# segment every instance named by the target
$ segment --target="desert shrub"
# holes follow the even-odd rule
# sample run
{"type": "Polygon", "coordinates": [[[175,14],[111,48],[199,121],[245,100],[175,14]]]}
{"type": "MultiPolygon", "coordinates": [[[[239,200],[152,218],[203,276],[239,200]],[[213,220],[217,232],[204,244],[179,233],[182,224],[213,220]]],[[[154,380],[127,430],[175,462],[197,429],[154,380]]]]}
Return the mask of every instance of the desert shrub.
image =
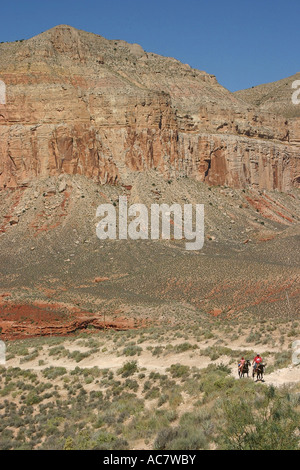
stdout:
{"type": "Polygon", "coordinates": [[[161,378],[162,377],[160,373],[159,372],[151,371],[149,375],[149,379],[156,381],[157,380],[161,378]]]}
{"type": "Polygon", "coordinates": [[[34,360],[37,356],[38,358],[39,353],[38,349],[35,349],[34,351],[26,355],[20,359],[20,363],[23,363],[28,362],[34,360]]]}
{"type": "Polygon", "coordinates": [[[282,351],[284,352],[276,353],[274,359],[274,367],[277,368],[283,368],[288,366],[291,365],[292,360],[291,353],[290,351],[282,351]]]}
{"type": "Polygon", "coordinates": [[[190,371],[190,367],[177,363],[176,364],[172,364],[167,370],[171,375],[174,378],[181,378],[186,377],[189,375],[190,371]]]}
{"type": "Polygon", "coordinates": [[[57,356],[61,357],[62,356],[66,356],[68,352],[66,348],[62,345],[57,345],[59,346],[55,346],[49,349],[48,354],[50,356],[57,356]]]}
{"type": "Polygon", "coordinates": [[[228,394],[229,391],[235,387],[237,381],[233,377],[229,375],[228,370],[218,366],[210,365],[206,369],[202,370],[200,376],[199,381],[199,385],[201,392],[204,392],[204,401],[211,400],[216,396],[224,393],[228,394]]]}
{"type": "Polygon", "coordinates": [[[13,382],[11,382],[6,385],[0,390],[0,397],[6,396],[13,392],[15,389],[15,383],[13,382]]]}
{"type": "Polygon", "coordinates": [[[131,361],[127,362],[119,369],[117,373],[123,377],[125,378],[128,377],[138,371],[137,362],[135,361],[131,361]]]}
{"type": "Polygon", "coordinates": [[[118,437],[112,433],[102,430],[92,434],[88,430],[83,430],[74,436],[68,436],[65,440],[63,447],[64,450],[127,450],[129,446],[127,441],[118,437]]]}
{"type": "Polygon", "coordinates": [[[67,373],[67,370],[63,367],[58,367],[50,366],[42,371],[43,376],[48,379],[52,379],[52,380],[67,373]]]}
{"type": "Polygon", "coordinates": [[[201,355],[209,356],[212,361],[214,361],[218,359],[220,357],[224,355],[227,356],[231,356],[233,355],[233,351],[230,348],[222,346],[213,346],[206,348],[207,349],[201,351],[201,355]]]}
{"type": "Polygon", "coordinates": [[[130,388],[128,389],[135,391],[133,392],[137,392],[139,386],[138,382],[136,380],[128,379],[128,377],[125,381],[124,386],[124,388],[130,388]]]}
{"type": "Polygon", "coordinates": [[[299,334],[298,333],[297,329],[293,329],[293,328],[287,333],[287,337],[295,337],[299,334]]]}
{"type": "Polygon", "coordinates": [[[160,410],[147,410],[133,417],[133,418],[128,425],[124,430],[127,438],[134,439],[139,439],[141,438],[148,439],[156,435],[160,429],[168,426],[170,421],[166,413],[161,413],[160,410]]]}
{"type": "Polygon", "coordinates": [[[108,442],[103,442],[103,437],[96,439],[96,441],[92,448],[92,450],[128,450],[129,446],[128,442],[124,439],[114,436],[114,438],[108,442]]]}
{"type": "Polygon", "coordinates": [[[182,343],[175,346],[174,351],[177,353],[181,353],[189,350],[193,350],[198,349],[198,347],[197,345],[193,345],[187,342],[183,343],[182,343]]]}
{"type": "Polygon", "coordinates": [[[160,391],[159,387],[152,387],[151,389],[146,392],[145,397],[146,400],[150,400],[154,399],[159,398],[160,392],[160,391]]]}
{"type": "Polygon", "coordinates": [[[237,450],[294,450],[299,449],[299,422],[300,414],[291,405],[288,396],[269,399],[277,393],[272,390],[269,394],[269,398],[264,406],[257,410],[251,401],[241,400],[233,400],[224,402],[223,407],[225,418],[225,424],[220,431],[221,443],[220,447],[224,449],[237,450]]]}
{"type": "Polygon", "coordinates": [[[0,446],[0,450],[11,450],[15,449],[18,444],[15,440],[8,438],[2,437],[1,435],[0,446]]]}
{"type": "Polygon", "coordinates": [[[218,368],[216,369],[226,373],[227,375],[231,374],[231,370],[230,367],[227,366],[222,363],[221,363],[215,368],[218,368]]]}
{"type": "Polygon", "coordinates": [[[139,357],[140,353],[141,355],[142,349],[141,347],[136,345],[133,343],[129,344],[128,344],[123,350],[122,354],[126,356],[131,356],[138,355],[139,357]]]}
{"type": "Polygon", "coordinates": [[[28,348],[27,348],[23,346],[21,346],[20,349],[17,350],[16,354],[19,356],[25,356],[29,355],[29,351],[28,348]]]}
{"type": "Polygon", "coordinates": [[[200,450],[208,448],[208,441],[203,431],[199,428],[179,426],[175,428],[165,428],[159,431],[157,435],[153,445],[155,450],[200,450]]]}
{"type": "Polygon", "coordinates": [[[151,348],[152,352],[152,355],[155,356],[159,357],[162,353],[164,351],[164,347],[162,346],[156,346],[153,348],[151,348]]]}
{"type": "Polygon", "coordinates": [[[74,359],[77,363],[90,356],[91,353],[92,355],[92,351],[85,352],[81,352],[77,350],[76,351],[70,352],[67,353],[67,357],[71,359],[74,359]]]}
{"type": "Polygon", "coordinates": [[[261,338],[261,333],[259,332],[251,332],[247,337],[245,340],[247,343],[252,343],[250,342],[257,344],[260,342],[261,338]]]}
{"type": "Polygon", "coordinates": [[[174,440],[170,442],[169,447],[170,450],[200,450],[207,449],[208,445],[208,441],[202,430],[199,429],[195,430],[188,430],[180,428],[178,436],[174,440]]]}
{"type": "Polygon", "coordinates": [[[183,400],[179,387],[175,387],[170,391],[168,399],[170,407],[172,408],[176,408],[181,404],[183,400]]]}
{"type": "Polygon", "coordinates": [[[203,335],[205,339],[210,339],[214,338],[214,334],[210,331],[205,331],[204,330],[203,335]]]}
{"type": "Polygon", "coordinates": [[[135,394],[125,392],[118,397],[115,397],[112,401],[109,410],[117,415],[120,414],[124,414],[124,417],[128,418],[132,416],[138,415],[144,408],[144,402],[142,399],[138,399],[135,394]]]}
{"type": "Polygon", "coordinates": [[[94,423],[93,426],[96,429],[98,429],[104,426],[105,424],[105,422],[102,416],[99,416],[94,423]]]}
{"type": "Polygon", "coordinates": [[[27,396],[25,401],[26,405],[32,405],[40,403],[43,399],[43,397],[42,396],[37,394],[36,391],[30,391],[27,396]]]}
{"type": "Polygon", "coordinates": [[[169,443],[175,439],[178,435],[178,429],[176,428],[168,427],[160,430],[157,435],[153,444],[154,450],[167,450],[168,448],[169,443]]]}
{"type": "Polygon", "coordinates": [[[169,395],[164,393],[162,393],[159,397],[159,399],[157,405],[159,407],[161,406],[168,401],[169,397],[169,395]]]}

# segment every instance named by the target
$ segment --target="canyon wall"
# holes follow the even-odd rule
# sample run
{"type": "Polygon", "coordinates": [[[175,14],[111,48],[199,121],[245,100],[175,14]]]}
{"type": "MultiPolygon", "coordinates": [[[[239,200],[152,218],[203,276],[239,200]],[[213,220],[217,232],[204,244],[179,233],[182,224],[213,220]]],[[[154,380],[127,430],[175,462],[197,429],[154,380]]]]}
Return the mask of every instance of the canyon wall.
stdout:
{"type": "Polygon", "coordinates": [[[215,185],[226,185],[238,188],[248,186],[284,191],[300,186],[300,131],[299,118],[288,119],[280,115],[261,111],[237,97],[221,86],[213,75],[197,70],[172,58],[168,58],[145,52],[139,45],[109,39],[62,25],[23,42],[0,44],[0,79],[6,84],[6,100],[0,106],[0,188],[27,185],[31,179],[64,173],[85,175],[100,183],[128,183],[137,172],[155,169],[167,178],[189,177],[215,185]]]}

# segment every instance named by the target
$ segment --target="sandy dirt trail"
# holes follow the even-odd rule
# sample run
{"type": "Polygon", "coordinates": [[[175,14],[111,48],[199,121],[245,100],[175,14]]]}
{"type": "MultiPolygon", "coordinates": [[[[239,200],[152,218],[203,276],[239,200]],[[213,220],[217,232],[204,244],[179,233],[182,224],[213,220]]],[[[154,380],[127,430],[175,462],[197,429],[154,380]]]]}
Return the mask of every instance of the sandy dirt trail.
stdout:
{"type": "MultiPolygon", "coordinates": [[[[208,367],[212,363],[216,365],[223,364],[229,366],[231,369],[232,376],[238,379],[237,366],[231,364],[231,359],[227,356],[223,356],[212,362],[208,356],[201,356],[189,352],[185,352],[174,355],[155,357],[148,351],[143,351],[140,356],[129,357],[119,356],[109,353],[104,353],[100,352],[84,359],[78,363],[71,359],[62,358],[60,359],[50,358],[45,350],[44,353],[34,360],[29,363],[20,363],[19,357],[12,359],[7,362],[7,366],[16,367],[38,371],[50,366],[63,367],[70,371],[77,367],[86,368],[98,367],[100,369],[109,369],[115,372],[126,362],[136,360],[139,368],[145,368],[149,371],[159,372],[163,374],[173,364],[179,363],[191,367],[195,367],[201,369],[208,367]],[[40,359],[44,359],[44,365],[39,364],[40,359]]],[[[300,383],[300,366],[291,366],[280,369],[268,374],[267,369],[264,378],[264,382],[269,385],[272,385],[277,387],[285,385],[300,383]]],[[[252,381],[252,368],[249,373],[249,377],[252,381]]]]}

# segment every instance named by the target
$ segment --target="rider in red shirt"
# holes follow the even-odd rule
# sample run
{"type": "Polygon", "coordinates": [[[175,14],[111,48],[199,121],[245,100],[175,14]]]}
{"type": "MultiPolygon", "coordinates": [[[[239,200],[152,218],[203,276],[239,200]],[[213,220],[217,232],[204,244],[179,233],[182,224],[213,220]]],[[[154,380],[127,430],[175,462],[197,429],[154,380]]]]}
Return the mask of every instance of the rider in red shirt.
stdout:
{"type": "Polygon", "coordinates": [[[254,368],[253,368],[255,372],[256,367],[262,362],[262,358],[258,353],[254,359],[253,358],[252,366],[254,363],[254,368]]]}

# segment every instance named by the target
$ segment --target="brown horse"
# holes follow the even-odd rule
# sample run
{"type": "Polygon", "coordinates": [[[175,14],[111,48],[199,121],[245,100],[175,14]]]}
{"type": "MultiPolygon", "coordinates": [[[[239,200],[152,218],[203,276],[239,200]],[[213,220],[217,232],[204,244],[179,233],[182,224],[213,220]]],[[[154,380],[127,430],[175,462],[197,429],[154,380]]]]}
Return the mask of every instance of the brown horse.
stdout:
{"type": "Polygon", "coordinates": [[[238,374],[240,378],[244,377],[245,375],[246,373],[248,378],[249,376],[249,368],[251,364],[249,360],[246,360],[241,368],[238,369],[238,374]]]}
{"type": "Polygon", "coordinates": [[[253,379],[255,378],[255,374],[256,376],[256,381],[263,381],[264,369],[265,371],[266,364],[260,363],[260,365],[259,363],[254,371],[254,367],[252,375],[253,379]]]}

